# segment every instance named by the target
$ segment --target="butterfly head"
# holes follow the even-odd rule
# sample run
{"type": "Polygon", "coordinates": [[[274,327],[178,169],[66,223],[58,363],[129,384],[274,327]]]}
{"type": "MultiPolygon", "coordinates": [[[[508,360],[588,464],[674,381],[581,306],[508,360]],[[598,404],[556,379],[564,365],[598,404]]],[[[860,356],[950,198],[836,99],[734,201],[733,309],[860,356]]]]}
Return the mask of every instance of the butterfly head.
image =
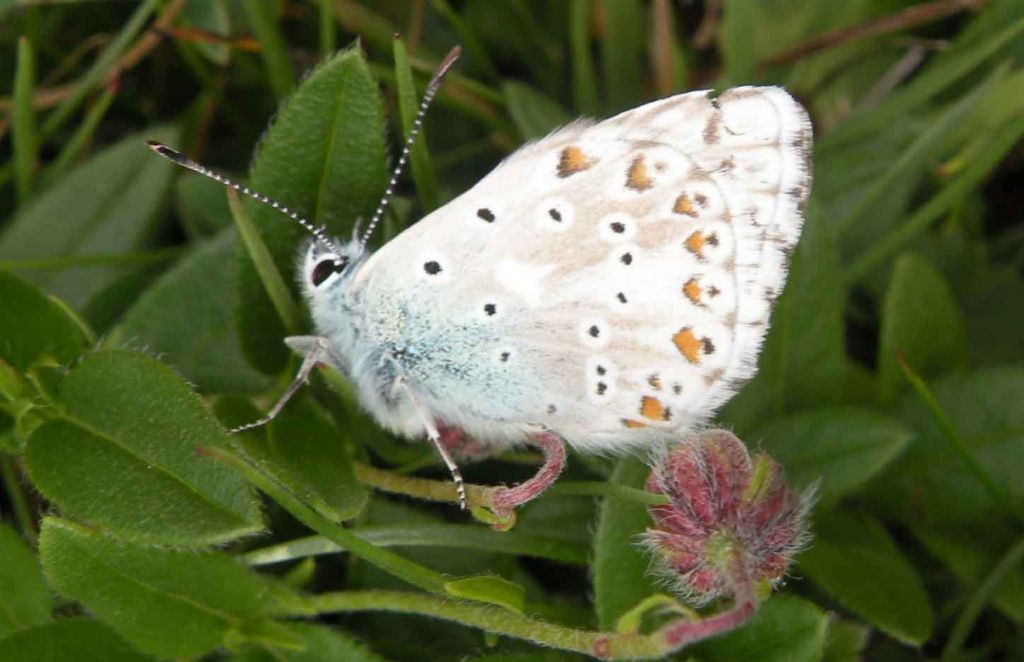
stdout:
{"type": "Polygon", "coordinates": [[[309,298],[317,300],[325,291],[334,290],[340,285],[350,280],[358,265],[369,254],[361,241],[355,240],[345,243],[336,240],[327,242],[315,238],[303,248],[299,263],[299,270],[302,288],[309,298]]]}

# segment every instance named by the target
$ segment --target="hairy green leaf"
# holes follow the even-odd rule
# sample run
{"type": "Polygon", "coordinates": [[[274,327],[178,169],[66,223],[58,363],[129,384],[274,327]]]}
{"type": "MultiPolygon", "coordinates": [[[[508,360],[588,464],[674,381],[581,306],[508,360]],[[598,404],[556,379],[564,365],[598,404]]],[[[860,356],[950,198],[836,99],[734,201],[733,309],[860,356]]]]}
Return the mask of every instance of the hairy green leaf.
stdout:
{"type": "Polygon", "coordinates": [[[134,650],[106,625],[95,619],[75,617],[27,628],[0,639],[0,658],[6,662],[142,662],[151,659],[134,650]]]}
{"type": "Polygon", "coordinates": [[[3,313],[0,317],[0,357],[18,371],[26,371],[31,364],[43,356],[49,356],[61,363],[66,363],[78,355],[85,346],[85,338],[80,327],[62,308],[36,289],[32,284],[8,272],[0,270],[0,299],[3,303],[3,313]]]}
{"type": "Polygon", "coordinates": [[[826,614],[811,602],[788,595],[778,595],[765,602],[748,623],[734,631],[688,650],[692,654],[709,662],[741,660],[757,660],[761,662],[818,662],[823,653],[828,623],[826,614]]]}
{"type": "MultiPolygon", "coordinates": [[[[381,100],[377,86],[359,50],[351,49],[340,53],[313,71],[283,104],[260,145],[251,173],[252,187],[276,199],[346,241],[357,218],[368,219],[383,192],[387,177],[381,100]]],[[[238,315],[244,351],[252,364],[268,374],[282,370],[288,355],[282,341],[285,331],[244,248],[236,251],[236,277],[239,289],[238,315]]],[[[277,266],[287,282],[294,282],[296,247],[310,238],[303,228],[276,210],[249,200],[249,215],[261,234],[277,266]]]]}
{"type": "Polygon", "coordinates": [[[261,529],[261,519],[252,489],[227,468],[196,453],[203,446],[227,443],[224,433],[193,392],[170,368],[145,355],[119,350],[109,350],[89,355],[65,377],[59,388],[64,415],[41,425],[31,436],[26,453],[27,466],[37,487],[67,515],[85,518],[129,538],[152,542],[185,545],[202,545],[230,540],[261,529]]]}
{"type": "Polygon", "coordinates": [[[961,366],[966,358],[965,327],[963,317],[948,286],[940,274],[924,260],[914,255],[904,255],[897,261],[883,308],[878,361],[879,383],[879,395],[884,402],[892,402],[908,384],[898,364],[901,357],[922,377],[932,376],[961,366]]]}
{"type": "Polygon", "coordinates": [[[878,521],[869,516],[834,513],[815,516],[813,545],[799,557],[800,569],[842,604],[894,638],[909,644],[920,645],[930,636],[933,625],[933,612],[920,578],[914,568],[878,521]]]}
{"type": "MultiPolygon", "coordinates": [[[[612,629],[620,617],[649,595],[658,592],[648,572],[650,561],[640,546],[640,537],[652,523],[645,506],[606,496],[601,505],[594,540],[593,582],[594,586],[594,602],[599,624],[602,629],[612,629]]],[[[642,488],[650,470],[649,466],[635,457],[626,456],[619,461],[610,479],[611,482],[635,488],[642,488]]]]}
{"type": "Polygon", "coordinates": [[[159,353],[164,361],[173,365],[201,390],[207,392],[241,392],[265,390],[269,385],[268,380],[250,366],[241,353],[233,312],[235,296],[233,286],[231,258],[236,240],[233,229],[227,228],[219,233],[216,238],[197,246],[137,299],[124,317],[117,331],[117,336],[123,344],[159,353]]]}
{"type": "Polygon", "coordinates": [[[240,631],[265,619],[272,609],[270,586],[228,556],[212,552],[181,551],[136,545],[58,518],[49,517],[44,520],[40,540],[40,552],[47,577],[59,592],[80,602],[141,651],[163,657],[188,657],[201,655],[219,646],[230,631],[240,631]]]}
{"type": "Polygon", "coordinates": [[[818,493],[823,501],[834,500],[854,490],[869,480],[905,449],[912,436],[911,432],[897,420],[867,410],[850,408],[837,408],[811,411],[778,419],[749,436],[750,440],[759,444],[784,466],[791,485],[803,488],[820,480],[818,493]]]}
{"type": "MultiPolygon", "coordinates": [[[[153,234],[163,200],[170,187],[174,167],[148,150],[145,144],[147,138],[173,143],[177,140],[177,130],[165,127],[156,127],[141,133],[128,136],[76,168],[16,215],[0,235],[0,259],[18,259],[69,258],[115,254],[142,247],[153,234]]],[[[91,265],[52,270],[26,272],[27,278],[46,291],[59,296],[78,309],[124,269],[115,265],[91,265]]]]}
{"type": "MultiPolygon", "coordinates": [[[[45,582],[37,559],[25,542],[7,525],[0,523],[0,638],[20,629],[44,624],[50,621],[50,613],[53,606],[49,590],[45,582]]],[[[0,643],[0,651],[4,645],[0,643]]],[[[5,659],[1,654],[0,659],[5,659]]]]}

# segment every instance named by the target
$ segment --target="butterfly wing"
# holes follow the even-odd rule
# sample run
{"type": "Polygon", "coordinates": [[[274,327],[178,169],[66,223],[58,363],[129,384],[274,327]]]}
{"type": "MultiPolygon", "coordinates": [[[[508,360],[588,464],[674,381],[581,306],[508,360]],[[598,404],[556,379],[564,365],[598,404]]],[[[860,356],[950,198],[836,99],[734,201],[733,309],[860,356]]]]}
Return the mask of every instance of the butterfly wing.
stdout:
{"type": "Polygon", "coordinates": [[[431,414],[474,435],[500,440],[545,425],[579,447],[601,450],[673,436],[703,424],[754,372],[773,303],[784,285],[788,259],[799,237],[810,181],[811,126],[803,109],[781,88],[745,86],[713,97],[707,92],[688,93],[647,104],[598,123],[577,122],[515,152],[472,189],[410,228],[371,257],[353,281],[364,306],[367,336],[391,353],[431,414]]]}

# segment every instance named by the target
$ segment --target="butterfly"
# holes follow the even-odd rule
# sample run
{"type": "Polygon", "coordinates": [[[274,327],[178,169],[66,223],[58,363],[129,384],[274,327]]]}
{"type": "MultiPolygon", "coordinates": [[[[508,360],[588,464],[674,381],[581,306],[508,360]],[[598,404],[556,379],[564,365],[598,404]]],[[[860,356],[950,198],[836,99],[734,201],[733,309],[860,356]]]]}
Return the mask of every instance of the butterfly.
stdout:
{"type": "Polygon", "coordinates": [[[798,242],[811,183],[811,126],[804,108],[780,87],[737,87],[717,95],[704,91],[686,93],[645,104],[602,121],[578,120],[514,152],[472,188],[414,224],[374,253],[366,245],[392,192],[429,102],[458,54],[454,49],[432,80],[387,191],[364,236],[347,241],[331,237],[293,211],[190,160],[166,146],[150,143],[158,153],[284,211],[314,235],[300,260],[301,285],[312,314],[317,335],[287,338],[287,344],[305,358],[295,381],[266,417],[246,428],[269,422],[318,364],[329,364],[351,380],[363,405],[383,427],[401,435],[432,440],[454,476],[465,508],[464,486],[453,455],[468,442],[490,450],[526,443],[541,447],[547,459],[534,478],[498,493],[495,507],[507,511],[537,495],[556,479],[565,463],[565,442],[583,452],[616,453],[670,442],[702,426],[754,373],[773,305],[784,285],[789,258],[798,242]]]}

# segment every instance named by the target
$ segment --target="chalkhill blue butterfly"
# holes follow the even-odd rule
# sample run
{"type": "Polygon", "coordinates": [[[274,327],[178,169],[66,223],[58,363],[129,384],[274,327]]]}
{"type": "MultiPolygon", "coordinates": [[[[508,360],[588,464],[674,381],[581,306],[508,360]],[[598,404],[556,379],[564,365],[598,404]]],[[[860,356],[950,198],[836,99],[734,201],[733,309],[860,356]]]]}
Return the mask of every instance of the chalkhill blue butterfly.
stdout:
{"type": "Polygon", "coordinates": [[[455,478],[463,507],[466,495],[453,455],[470,440],[478,448],[499,449],[526,442],[542,448],[547,459],[536,476],[517,486],[498,491],[496,508],[508,511],[539,494],[556,479],[565,463],[565,442],[583,452],[609,453],[669,443],[700,427],[754,374],[773,304],[785,282],[788,259],[798,241],[810,187],[811,126],[805,110],[779,87],[738,87],[716,95],[707,91],[689,92],[649,103],[602,121],[579,120],[517,150],[468,191],[417,222],[374,253],[366,243],[382,215],[428,105],[459,52],[453,49],[431,82],[388,188],[364,235],[347,242],[330,236],[295,212],[154,142],[150,146],[163,156],[282,210],[314,235],[300,262],[301,285],[311,310],[317,335],[285,339],[305,359],[295,381],[266,417],[245,428],[269,422],[319,363],[343,372],[357,390],[362,404],[383,427],[406,437],[432,439],[455,478]]]}

